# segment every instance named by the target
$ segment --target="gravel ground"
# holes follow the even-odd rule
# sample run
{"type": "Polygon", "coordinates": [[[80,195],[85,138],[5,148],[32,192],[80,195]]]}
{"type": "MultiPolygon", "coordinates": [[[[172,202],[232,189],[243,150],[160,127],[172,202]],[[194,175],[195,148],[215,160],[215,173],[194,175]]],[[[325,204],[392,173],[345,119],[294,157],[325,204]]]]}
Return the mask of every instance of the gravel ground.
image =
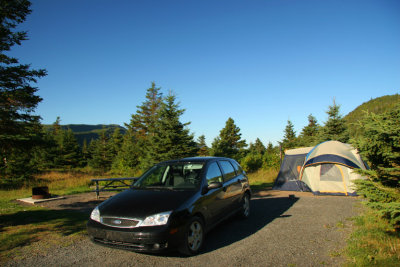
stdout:
{"type": "MultiPolygon", "coordinates": [[[[251,202],[251,216],[246,220],[235,218],[229,219],[207,234],[205,244],[201,253],[193,257],[183,257],[174,252],[161,255],[149,255],[108,248],[93,244],[85,237],[70,243],[60,245],[56,244],[42,253],[27,255],[6,263],[5,266],[205,266],[293,266],[340,266],[344,261],[341,253],[346,243],[346,239],[351,230],[351,222],[350,218],[358,214],[358,199],[351,197],[323,196],[314,196],[309,193],[295,192],[295,199],[288,196],[294,192],[262,191],[256,193],[251,202]]],[[[63,208],[80,210],[87,213],[98,203],[92,193],[73,196],[63,200],[43,203],[47,207],[56,209],[63,208]]],[[[36,242],[33,251],[40,251],[40,242],[36,242]]]]}

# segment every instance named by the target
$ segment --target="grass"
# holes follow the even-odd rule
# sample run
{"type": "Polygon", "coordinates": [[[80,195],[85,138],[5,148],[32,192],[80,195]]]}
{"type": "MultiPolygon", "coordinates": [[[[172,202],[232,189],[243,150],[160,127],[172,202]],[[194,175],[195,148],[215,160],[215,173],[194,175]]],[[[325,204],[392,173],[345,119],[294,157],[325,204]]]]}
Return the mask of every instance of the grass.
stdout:
{"type": "Polygon", "coordinates": [[[95,175],[90,173],[78,172],[55,172],[53,171],[40,174],[35,177],[35,186],[40,186],[44,185],[49,187],[49,191],[51,194],[62,195],[66,195],[87,192],[93,191],[89,188],[92,184],[91,179],[96,178],[107,178],[110,176],[102,175],[95,175]]]}
{"type": "Polygon", "coordinates": [[[400,233],[393,230],[393,227],[385,220],[378,216],[377,212],[366,206],[363,214],[355,218],[354,219],[354,227],[353,232],[349,238],[346,250],[346,254],[348,259],[347,266],[399,266],[400,258],[400,233]]]}
{"type": "Polygon", "coordinates": [[[58,240],[57,244],[62,244],[76,238],[85,233],[85,225],[88,215],[79,212],[69,211],[48,210],[37,206],[27,206],[18,204],[14,199],[27,196],[26,190],[13,190],[13,192],[9,191],[0,191],[0,229],[1,233],[0,238],[0,264],[8,260],[16,257],[20,254],[22,250],[30,249],[35,242],[43,240],[47,244],[58,240]]]}
{"type": "Polygon", "coordinates": [[[261,169],[257,171],[252,173],[248,174],[249,181],[252,189],[264,189],[272,187],[275,180],[278,174],[279,170],[273,169],[261,169]]]}
{"type": "Polygon", "coordinates": [[[15,199],[32,196],[32,187],[45,185],[49,187],[49,192],[54,195],[64,195],[92,191],[89,187],[94,176],[88,174],[72,172],[50,172],[39,175],[32,181],[21,189],[11,190],[0,190],[0,264],[10,259],[21,257],[23,251],[28,251],[33,250],[36,254],[44,253],[53,246],[61,246],[83,237],[86,232],[85,224],[89,215],[77,211],[57,210],[50,210],[36,206],[26,205],[22,205],[16,202],[15,199]],[[35,244],[39,241],[42,241],[40,247],[35,244]]]}

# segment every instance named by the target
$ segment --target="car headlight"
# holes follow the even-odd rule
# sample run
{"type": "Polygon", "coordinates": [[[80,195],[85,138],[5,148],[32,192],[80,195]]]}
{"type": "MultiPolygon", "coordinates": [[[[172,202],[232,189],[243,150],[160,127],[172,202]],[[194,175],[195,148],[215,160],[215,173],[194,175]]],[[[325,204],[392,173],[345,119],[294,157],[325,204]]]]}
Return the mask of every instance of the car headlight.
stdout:
{"type": "Polygon", "coordinates": [[[100,212],[98,208],[99,207],[95,207],[91,213],[90,218],[95,221],[100,222],[100,212]]]}
{"type": "Polygon", "coordinates": [[[169,217],[172,212],[173,211],[167,211],[169,212],[165,212],[153,215],[146,217],[144,221],[139,225],[141,226],[152,226],[165,225],[168,221],[169,217]]]}

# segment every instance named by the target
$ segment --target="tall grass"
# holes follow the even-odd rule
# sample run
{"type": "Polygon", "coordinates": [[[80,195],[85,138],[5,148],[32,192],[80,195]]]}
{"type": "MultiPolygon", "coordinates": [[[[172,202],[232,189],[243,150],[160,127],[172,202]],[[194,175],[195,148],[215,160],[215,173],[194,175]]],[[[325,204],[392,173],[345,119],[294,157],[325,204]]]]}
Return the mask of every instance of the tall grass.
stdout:
{"type": "Polygon", "coordinates": [[[251,173],[248,174],[249,182],[253,189],[264,189],[272,186],[277,176],[279,171],[278,169],[271,168],[269,169],[259,169],[258,171],[251,173]]]}
{"type": "Polygon", "coordinates": [[[83,171],[51,171],[39,174],[38,174],[32,179],[27,181],[18,188],[2,189],[0,192],[2,199],[13,199],[31,196],[33,187],[42,186],[46,186],[49,188],[49,192],[54,195],[64,195],[78,193],[88,192],[93,189],[90,188],[92,184],[91,179],[96,178],[107,178],[110,176],[106,174],[101,174],[83,171]]]}

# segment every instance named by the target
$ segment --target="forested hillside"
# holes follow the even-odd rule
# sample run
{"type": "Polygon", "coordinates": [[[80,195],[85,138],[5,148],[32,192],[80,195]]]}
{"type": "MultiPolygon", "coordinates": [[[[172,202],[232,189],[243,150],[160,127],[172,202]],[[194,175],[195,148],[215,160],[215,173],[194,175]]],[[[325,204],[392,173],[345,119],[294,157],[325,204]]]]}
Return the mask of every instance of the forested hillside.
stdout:
{"type": "Polygon", "coordinates": [[[366,111],[371,112],[377,114],[381,114],[389,111],[393,109],[397,105],[395,104],[400,104],[400,97],[399,93],[394,95],[388,95],[376,98],[362,104],[348,114],[344,118],[348,125],[349,130],[351,137],[357,134],[359,128],[356,123],[361,120],[365,117],[366,111]]]}
{"type": "MultiPolygon", "coordinates": [[[[111,124],[107,125],[103,124],[94,125],[84,124],[69,124],[65,125],[61,125],[62,130],[66,130],[71,129],[75,136],[79,144],[82,146],[84,142],[85,139],[88,144],[92,140],[93,140],[99,139],[101,132],[105,132],[107,136],[112,134],[116,128],[119,128],[121,134],[125,134],[126,130],[125,128],[119,125],[115,124],[111,124]]],[[[44,125],[45,130],[50,130],[52,127],[52,125],[44,125]]]]}

